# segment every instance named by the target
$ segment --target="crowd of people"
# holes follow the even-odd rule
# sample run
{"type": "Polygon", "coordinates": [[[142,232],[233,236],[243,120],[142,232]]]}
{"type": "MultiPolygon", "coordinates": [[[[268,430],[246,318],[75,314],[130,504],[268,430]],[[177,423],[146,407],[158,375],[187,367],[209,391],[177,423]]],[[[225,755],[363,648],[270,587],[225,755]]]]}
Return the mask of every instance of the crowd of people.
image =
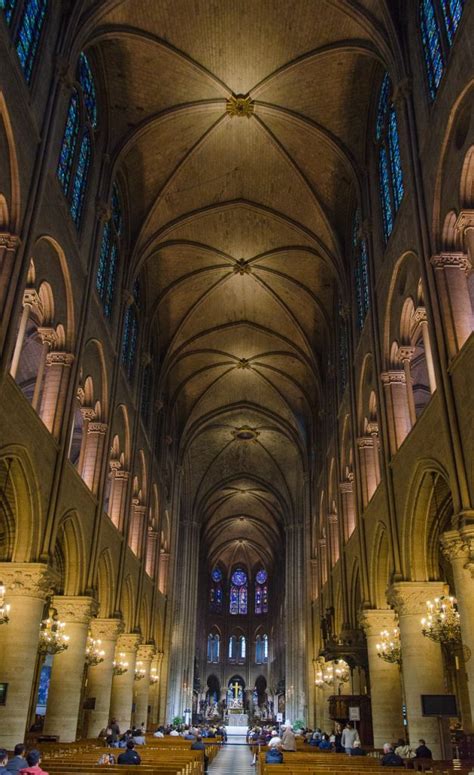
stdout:
{"type": "Polygon", "coordinates": [[[0,749],[0,775],[7,773],[19,773],[19,775],[48,775],[41,767],[41,755],[39,751],[35,749],[27,751],[25,744],[18,744],[15,747],[12,758],[8,758],[8,752],[4,749],[0,749]]]}

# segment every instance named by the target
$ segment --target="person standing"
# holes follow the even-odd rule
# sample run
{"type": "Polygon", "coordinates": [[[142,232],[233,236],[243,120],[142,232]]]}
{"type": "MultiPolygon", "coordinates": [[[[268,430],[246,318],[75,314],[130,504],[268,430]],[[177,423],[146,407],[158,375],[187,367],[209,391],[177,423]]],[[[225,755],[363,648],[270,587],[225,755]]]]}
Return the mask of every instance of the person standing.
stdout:
{"type": "Polygon", "coordinates": [[[348,721],[342,733],[341,740],[341,744],[347,754],[350,754],[350,752],[353,747],[356,740],[359,740],[359,736],[357,731],[348,721]]]}
{"type": "Polygon", "coordinates": [[[282,738],[281,749],[286,752],[296,752],[296,739],[295,735],[291,726],[287,726],[284,731],[282,738]]]}

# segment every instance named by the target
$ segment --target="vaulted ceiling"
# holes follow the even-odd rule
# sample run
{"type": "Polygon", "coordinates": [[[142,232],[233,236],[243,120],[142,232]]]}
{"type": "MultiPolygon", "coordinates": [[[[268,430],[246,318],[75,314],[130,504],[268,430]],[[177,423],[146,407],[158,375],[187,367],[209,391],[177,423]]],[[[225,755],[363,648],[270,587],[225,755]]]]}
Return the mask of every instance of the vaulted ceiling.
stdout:
{"type": "Polygon", "coordinates": [[[343,253],[366,157],[367,133],[376,88],[389,52],[386,3],[379,0],[107,0],[92,6],[84,21],[89,45],[103,69],[108,102],[111,157],[127,190],[133,269],[146,277],[147,308],[158,333],[161,385],[185,470],[185,486],[196,517],[201,520],[210,562],[217,560],[272,563],[279,555],[284,525],[302,518],[303,477],[317,446],[315,427],[333,327],[335,295],[349,283],[343,253]]]}

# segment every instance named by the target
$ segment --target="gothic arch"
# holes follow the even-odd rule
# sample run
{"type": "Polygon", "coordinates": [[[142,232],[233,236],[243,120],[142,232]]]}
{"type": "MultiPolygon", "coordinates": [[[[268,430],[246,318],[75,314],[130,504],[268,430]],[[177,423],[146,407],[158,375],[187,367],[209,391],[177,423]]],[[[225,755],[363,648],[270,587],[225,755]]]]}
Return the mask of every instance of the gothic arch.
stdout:
{"type": "Polygon", "coordinates": [[[1,481],[6,483],[5,494],[2,499],[5,503],[6,510],[5,523],[5,530],[8,534],[8,553],[11,554],[10,559],[16,562],[26,562],[36,560],[41,552],[39,541],[44,529],[44,518],[42,505],[40,499],[40,485],[32,462],[26,450],[18,444],[0,448],[1,481]]]}
{"type": "Polygon", "coordinates": [[[0,153],[2,160],[6,159],[6,164],[0,168],[0,230],[14,234],[18,234],[20,215],[20,182],[17,155],[13,128],[3,92],[0,92],[0,153]]]}
{"type": "Polygon", "coordinates": [[[386,592],[391,580],[392,566],[390,556],[390,550],[386,524],[379,520],[374,534],[369,561],[369,578],[371,582],[371,601],[376,608],[383,608],[387,607],[386,592]]]}
{"type": "Polygon", "coordinates": [[[59,544],[64,561],[63,591],[65,595],[77,596],[83,593],[85,588],[85,581],[88,565],[88,558],[86,550],[86,541],[79,516],[76,511],[70,511],[61,518],[57,526],[55,545],[59,544]]]}
{"type": "Polygon", "coordinates": [[[106,548],[101,553],[99,557],[97,575],[97,594],[99,605],[99,616],[103,618],[108,618],[112,615],[114,610],[115,590],[115,576],[114,563],[110,549],[106,548]]]}

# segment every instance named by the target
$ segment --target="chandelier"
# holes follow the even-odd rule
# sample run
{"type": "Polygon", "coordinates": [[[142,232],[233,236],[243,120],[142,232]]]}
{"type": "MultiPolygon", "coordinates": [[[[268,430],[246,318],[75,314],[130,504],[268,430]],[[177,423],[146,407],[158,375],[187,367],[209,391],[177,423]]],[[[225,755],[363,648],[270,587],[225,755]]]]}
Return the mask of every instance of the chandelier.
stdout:
{"type": "Polygon", "coordinates": [[[380,634],[381,641],[376,644],[377,653],[379,658],[389,663],[401,665],[401,651],[400,634],[398,628],[394,628],[391,633],[387,630],[382,630],[380,634]]]}
{"type": "Polygon", "coordinates": [[[4,599],[5,597],[5,587],[0,583],[0,624],[8,624],[9,620],[10,605],[5,603],[4,599]]]}
{"type": "Polygon", "coordinates": [[[113,660],[113,675],[117,676],[122,675],[128,671],[128,662],[124,661],[125,653],[120,651],[119,656],[120,660],[113,660]]]}
{"type": "Polygon", "coordinates": [[[155,684],[158,682],[159,678],[157,674],[157,667],[152,667],[150,673],[150,684],[155,684]]]}
{"type": "Polygon", "coordinates": [[[105,655],[105,651],[101,647],[101,639],[94,639],[89,633],[87,640],[85,655],[85,662],[88,667],[95,666],[99,664],[104,661],[105,655]]]}
{"type": "Polygon", "coordinates": [[[143,666],[143,662],[139,661],[136,664],[134,679],[136,681],[142,680],[144,678],[146,674],[146,670],[143,666]]]}
{"type": "Polygon", "coordinates": [[[44,655],[54,655],[62,652],[68,648],[69,636],[64,634],[65,623],[60,621],[57,616],[55,609],[51,608],[48,613],[48,617],[41,622],[40,629],[40,634],[38,650],[39,654],[44,655]]]}
{"type": "Polygon", "coordinates": [[[442,596],[432,601],[427,601],[427,606],[428,612],[426,617],[422,618],[421,622],[423,635],[438,643],[455,645],[461,641],[460,615],[458,611],[456,598],[449,596],[442,596]]]}
{"type": "Polygon", "coordinates": [[[315,684],[320,687],[324,685],[332,686],[333,685],[341,685],[349,680],[350,670],[349,672],[349,667],[344,660],[335,660],[335,661],[328,663],[325,670],[319,669],[316,675],[315,684]]]}

